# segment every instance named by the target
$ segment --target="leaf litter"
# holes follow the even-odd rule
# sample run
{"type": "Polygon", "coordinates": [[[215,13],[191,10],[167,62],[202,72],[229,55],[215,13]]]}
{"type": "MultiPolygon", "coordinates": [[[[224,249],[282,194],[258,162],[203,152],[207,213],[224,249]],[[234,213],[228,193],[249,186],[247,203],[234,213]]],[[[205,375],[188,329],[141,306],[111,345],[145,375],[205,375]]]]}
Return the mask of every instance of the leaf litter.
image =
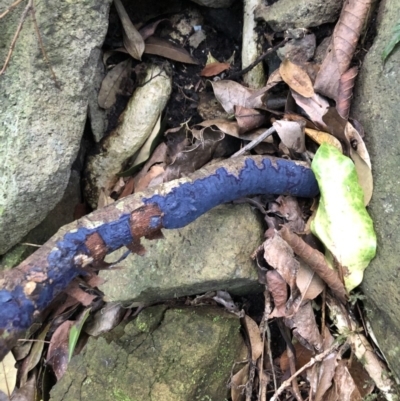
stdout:
{"type": "MultiPolygon", "coordinates": [[[[367,391],[364,381],[371,377],[386,399],[392,399],[392,382],[384,376],[387,370],[371,349],[367,339],[360,331],[358,323],[346,311],[349,293],[361,280],[361,273],[375,253],[374,231],[365,208],[371,197],[373,187],[370,158],[363,139],[362,127],[351,124],[349,120],[352,92],[357,71],[351,64],[358,40],[370,5],[369,1],[351,0],[345,3],[325,57],[320,65],[294,47],[284,56],[280,66],[269,74],[266,86],[262,88],[248,88],[239,81],[229,79],[231,75],[241,71],[233,47],[224,49],[226,43],[219,37],[214,48],[205,44],[213,41],[211,31],[202,30],[203,39],[190,49],[165,36],[165,32],[172,32],[178,28],[162,17],[134,25],[120,0],[114,0],[122,26],[122,38],[126,54],[116,51],[120,45],[117,40],[113,49],[107,49],[106,64],[115,66],[107,73],[100,90],[98,102],[102,108],[114,110],[121,97],[126,95],[125,83],[140,70],[140,62],[155,63],[167,59],[175,68],[173,97],[164,112],[168,130],[153,129],[153,133],[138,154],[133,155],[119,181],[121,187],[111,196],[104,194],[104,203],[111,203],[117,198],[191,173],[218,157],[228,157],[272,126],[275,133],[247,152],[271,153],[277,156],[311,161],[321,189],[321,196],[316,211],[304,200],[281,196],[262,205],[258,199],[253,201],[264,214],[269,227],[264,244],[259,246],[253,256],[257,260],[259,280],[265,287],[264,311],[261,315],[253,316],[241,309],[235,297],[220,290],[200,297],[197,302],[218,303],[240,317],[249,343],[250,360],[232,374],[230,383],[232,400],[255,399],[259,400],[276,399],[282,394],[299,399],[309,397],[315,400],[355,400],[377,391],[369,384],[367,391]],[[206,118],[196,110],[200,98],[207,98],[213,102],[212,110],[220,108],[219,115],[206,118]],[[282,352],[274,355],[271,349],[271,331],[275,326],[284,342],[282,352]],[[345,351],[349,348],[361,361],[367,354],[367,364],[356,371],[345,351]],[[277,93],[285,93],[283,105],[273,109],[267,106],[277,93]],[[351,167],[350,179],[339,172],[341,163],[351,167]],[[346,197],[344,188],[358,188],[350,201],[346,197]],[[215,59],[207,63],[204,55],[212,52],[221,62],[215,59]],[[338,199],[350,212],[343,217],[343,208],[336,208],[338,199]],[[309,226],[322,243],[310,238],[309,226]],[[361,240],[359,232],[368,232],[361,240]],[[360,370],[364,378],[359,381],[360,370]]],[[[105,304],[95,282],[85,288],[76,280],[67,291],[69,303],[65,313],[58,307],[59,319],[54,319],[34,336],[37,340],[22,363],[20,385],[29,384],[28,374],[40,361],[40,356],[44,351],[49,366],[58,379],[62,377],[77,343],[88,335],[97,335],[112,329],[123,319],[124,311],[118,304],[112,308],[105,304]],[[110,309],[107,319],[100,312],[102,307],[110,309]]],[[[2,383],[12,389],[14,380],[11,367],[3,367],[2,383]]],[[[277,41],[275,34],[269,33],[270,46],[277,41]]],[[[391,42],[391,47],[385,50],[386,58],[394,46],[391,42]]]]}

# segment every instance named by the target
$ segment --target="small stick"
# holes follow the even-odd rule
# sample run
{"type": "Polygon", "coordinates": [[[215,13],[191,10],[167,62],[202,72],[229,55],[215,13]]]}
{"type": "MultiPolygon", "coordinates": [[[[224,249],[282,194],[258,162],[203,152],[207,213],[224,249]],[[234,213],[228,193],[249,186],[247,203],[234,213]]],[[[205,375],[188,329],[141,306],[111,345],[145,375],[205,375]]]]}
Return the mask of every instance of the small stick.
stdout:
{"type": "Polygon", "coordinates": [[[304,371],[312,366],[318,362],[322,362],[326,357],[337,349],[341,345],[340,342],[335,342],[326,350],[320,354],[315,357],[310,359],[310,361],[301,368],[294,373],[291,377],[284,381],[278,389],[274,394],[270,400],[271,401],[278,401],[278,397],[282,394],[285,389],[290,386],[293,380],[304,371]]]}
{"type": "Polygon", "coordinates": [[[6,15],[22,1],[23,0],[17,0],[12,4],[1,14],[0,15],[0,19],[4,17],[6,15]]]}
{"type": "MultiPolygon", "coordinates": [[[[40,33],[35,14],[35,10],[33,6],[31,12],[32,19],[35,27],[35,28],[39,43],[40,48],[45,62],[49,70],[56,87],[60,90],[61,88],[58,82],[49,60],[44,46],[43,43],[42,37],[40,33]]],[[[33,4],[33,0],[32,1],[32,6],[33,4]]]]}
{"type": "Polygon", "coordinates": [[[33,6],[33,0],[29,0],[29,1],[22,14],[17,29],[15,33],[8,52],[5,62],[1,70],[0,71],[0,75],[2,75],[6,69],[8,65],[17,40],[22,28],[24,22],[28,13],[31,9],[33,6]]]}
{"type": "Polygon", "coordinates": [[[256,146],[260,143],[265,139],[271,135],[276,131],[274,127],[270,127],[268,130],[263,133],[257,138],[250,142],[245,146],[241,149],[231,156],[231,158],[236,157],[242,155],[249,150],[250,150],[256,146]]]}
{"type": "Polygon", "coordinates": [[[252,69],[259,63],[265,59],[268,55],[275,51],[279,48],[283,46],[288,42],[289,38],[286,38],[278,44],[270,48],[264,53],[260,56],[252,63],[248,66],[242,70],[229,75],[228,78],[229,80],[235,79],[247,73],[252,69]]]}

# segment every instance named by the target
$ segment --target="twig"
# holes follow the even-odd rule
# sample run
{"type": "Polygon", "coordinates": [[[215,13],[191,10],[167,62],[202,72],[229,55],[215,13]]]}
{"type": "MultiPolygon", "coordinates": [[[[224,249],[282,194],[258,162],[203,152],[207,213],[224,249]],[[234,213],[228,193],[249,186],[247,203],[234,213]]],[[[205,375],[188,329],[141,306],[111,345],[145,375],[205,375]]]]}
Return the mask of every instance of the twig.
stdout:
{"type": "Polygon", "coordinates": [[[268,130],[263,133],[257,138],[250,142],[245,146],[237,152],[231,156],[231,158],[236,157],[237,157],[244,154],[244,153],[258,145],[260,143],[275,132],[276,132],[275,128],[271,126],[268,130]]]}
{"type": "Polygon", "coordinates": [[[1,14],[0,15],[0,19],[1,19],[6,15],[22,1],[23,0],[17,0],[12,4],[1,14]]]}
{"type": "Polygon", "coordinates": [[[340,342],[334,342],[332,346],[320,354],[313,358],[306,364],[301,368],[294,373],[289,379],[285,380],[274,394],[270,400],[271,401],[278,401],[278,398],[287,387],[290,386],[293,380],[304,371],[314,365],[315,363],[323,361],[326,357],[337,349],[341,344],[340,342]]]}
{"type": "Polygon", "coordinates": [[[36,8],[32,7],[31,12],[31,14],[34,25],[38,39],[41,51],[45,62],[49,70],[53,80],[55,84],[58,89],[62,89],[61,88],[58,82],[49,60],[43,42],[42,37],[40,33],[35,14],[35,9],[36,8]]]}
{"type": "Polygon", "coordinates": [[[286,38],[278,44],[270,48],[264,53],[260,56],[252,63],[248,66],[242,70],[229,75],[228,78],[229,80],[235,79],[247,73],[252,69],[259,63],[262,61],[270,54],[286,44],[290,38],[286,38]]]}
{"type": "Polygon", "coordinates": [[[6,69],[8,65],[15,46],[17,40],[22,28],[24,22],[28,13],[31,9],[33,6],[33,0],[29,0],[29,1],[22,14],[21,15],[20,21],[18,25],[12,41],[4,64],[1,70],[0,71],[0,75],[2,75],[6,69]]]}

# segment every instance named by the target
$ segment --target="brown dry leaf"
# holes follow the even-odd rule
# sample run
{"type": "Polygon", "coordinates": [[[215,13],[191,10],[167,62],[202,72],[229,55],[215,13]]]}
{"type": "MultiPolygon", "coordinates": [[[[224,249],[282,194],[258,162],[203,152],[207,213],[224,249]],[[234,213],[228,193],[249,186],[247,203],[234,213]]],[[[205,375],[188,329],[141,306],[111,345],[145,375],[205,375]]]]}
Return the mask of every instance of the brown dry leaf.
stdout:
{"type": "Polygon", "coordinates": [[[238,125],[240,129],[240,133],[242,134],[251,130],[258,128],[263,125],[267,121],[266,116],[257,110],[251,108],[247,108],[240,106],[235,106],[235,117],[238,125]]]}
{"type": "Polygon", "coordinates": [[[67,368],[68,364],[68,354],[69,332],[75,321],[67,320],[58,327],[55,331],[51,339],[51,342],[47,354],[47,364],[51,366],[58,380],[60,380],[67,368]]]}
{"type": "Polygon", "coordinates": [[[351,362],[347,364],[347,368],[351,375],[362,397],[366,397],[367,395],[371,394],[375,386],[368,373],[365,369],[362,363],[356,358],[352,358],[351,362]]]}
{"type": "MultiPolygon", "coordinates": [[[[337,360],[338,351],[336,351],[328,355],[327,355],[319,366],[318,373],[317,387],[314,392],[315,394],[315,401],[321,401],[325,400],[325,396],[327,391],[332,385],[332,380],[335,374],[335,371],[337,364],[336,358],[337,360]]],[[[333,345],[334,339],[330,332],[328,327],[325,325],[324,330],[323,351],[328,349],[333,345]]]]}
{"type": "Polygon", "coordinates": [[[341,153],[342,151],[342,146],[339,140],[332,135],[326,132],[322,131],[315,130],[310,128],[305,128],[305,133],[315,142],[320,145],[323,143],[327,143],[331,145],[336,147],[341,153]]]}
{"type": "Polygon", "coordinates": [[[323,116],[323,120],[327,127],[329,132],[334,136],[341,142],[343,149],[343,153],[348,157],[350,150],[350,144],[346,136],[345,131],[347,121],[342,118],[334,107],[330,107],[327,111],[325,115],[323,116]]]}
{"type": "Polygon", "coordinates": [[[353,89],[358,72],[358,67],[353,67],[348,70],[340,77],[336,107],[339,114],[343,119],[347,120],[348,118],[351,105],[351,101],[353,92],[353,89]]]}
{"type": "Polygon", "coordinates": [[[23,365],[23,366],[20,372],[21,377],[20,380],[20,386],[24,386],[27,382],[28,378],[28,373],[37,366],[42,356],[43,349],[46,344],[44,341],[52,323],[48,323],[43,329],[35,339],[30,353],[23,365]]]}
{"type": "Polygon", "coordinates": [[[141,177],[138,181],[135,188],[135,192],[139,192],[142,191],[148,187],[149,185],[155,178],[163,175],[165,171],[163,167],[160,165],[153,165],[150,169],[145,176],[141,177]]]}
{"type": "Polygon", "coordinates": [[[175,45],[168,41],[163,39],[153,37],[149,37],[145,43],[145,48],[144,53],[149,54],[157,55],[163,57],[176,61],[189,64],[199,64],[195,59],[191,57],[189,53],[184,49],[175,45]]]}
{"type": "Polygon", "coordinates": [[[98,96],[98,103],[101,108],[107,109],[113,106],[116,100],[116,96],[123,92],[122,85],[129,77],[131,72],[132,59],[130,58],[118,64],[111,70],[107,74],[103,80],[101,86],[98,96]]]}
{"type": "Polygon", "coordinates": [[[144,41],[148,38],[153,35],[157,28],[160,23],[164,21],[170,21],[167,19],[162,19],[146,25],[140,28],[139,31],[139,32],[142,37],[144,41]]]}
{"type": "Polygon", "coordinates": [[[121,1],[119,0],[114,0],[114,4],[121,21],[123,28],[123,39],[124,45],[129,54],[135,59],[140,60],[144,51],[145,47],[144,41],[142,37],[132,23],[121,1]]]}
{"type": "Polygon", "coordinates": [[[364,160],[360,157],[359,153],[350,148],[350,156],[353,161],[354,162],[358,178],[358,181],[363,191],[364,195],[364,205],[367,206],[372,198],[373,188],[373,178],[371,169],[364,160]]]}
{"type": "Polygon", "coordinates": [[[281,64],[279,70],[281,76],[283,80],[290,88],[303,96],[303,97],[308,98],[313,97],[314,93],[313,85],[310,78],[306,72],[299,66],[293,63],[289,59],[285,59],[281,64]]]}
{"type": "Polygon", "coordinates": [[[144,165],[137,175],[134,178],[134,186],[136,187],[137,184],[140,179],[145,176],[151,167],[155,164],[164,163],[166,159],[167,150],[167,146],[165,142],[162,142],[162,143],[158,145],[152,154],[150,158],[144,165]]]}
{"type": "Polygon", "coordinates": [[[80,288],[79,283],[77,280],[73,280],[64,291],[66,293],[77,300],[77,301],[81,303],[82,305],[87,306],[91,305],[96,295],[92,295],[87,293],[80,288]]]}
{"type": "Polygon", "coordinates": [[[296,284],[300,291],[302,297],[302,301],[311,300],[315,299],[325,288],[325,284],[321,278],[306,264],[304,262],[300,262],[300,267],[297,276],[296,280],[296,284]]]}
{"type": "MultiPolygon", "coordinates": [[[[294,346],[296,353],[296,370],[298,370],[308,363],[313,356],[315,354],[298,342],[292,345],[294,346]]],[[[287,353],[287,348],[280,357],[279,361],[280,367],[283,373],[284,372],[286,371],[290,368],[289,363],[289,359],[287,353]]]]}
{"type": "Polygon", "coordinates": [[[315,82],[314,89],[320,93],[337,101],[340,77],[348,70],[351,61],[363,26],[366,18],[370,10],[372,0],[347,0],[344,4],[339,20],[336,25],[325,57],[323,61],[315,82]]]}
{"type": "Polygon", "coordinates": [[[365,399],[360,393],[356,383],[349,372],[345,360],[341,360],[338,365],[335,372],[334,379],[334,384],[324,399],[343,401],[361,401],[365,399]]]}
{"type": "Polygon", "coordinates": [[[126,180],[125,185],[121,193],[118,198],[119,199],[121,199],[134,193],[135,186],[134,179],[133,177],[129,177],[127,181],[126,180]]]}
{"type": "Polygon", "coordinates": [[[29,380],[22,387],[20,384],[20,387],[15,389],[12,395],[11,401],[34,401],[38,399],[37,397],[38,393],[37,388],[37,375],[35,370],[30,376],[29,380]]]}
{"type": "Polygon", "coordinates": [[[267,287],[272,296],[274,303],[274,309],[270,315],[270,318],[277,317],[286,317],[286,303],[288,299],[288,295],[287,286],[286,282],[276,270],[269,270],[266,274],[267,287]]]}
{"type": "Polygon", "coordinates": [[[204,67],[200,73],[200,76],[207,77],[211,77],[219,74],[229,69],[231,64],[227,63],[218,62],[214,62],[209,64],[208,64],[204,67]]]}
{"type": "Polygon", "coordinates": [[[263,344],[259,328],[255,321],[248,316],[246,314],[244,317],[244,323],[247,334],[250,342],[251,350],[251,358],[253,362],[257,360],[262,354],[263,348],[263,344]]]}
{"type": "Polygon", "coordinates": [[[358,130],[348,121],[345,127],[345,135],[351,146],[359,155],[364,161],[370,169],[372,168],[369,154],[361,135],[360,135],[358,130]]]}
{"type": "Polygon", "coordinates": [[[286,220],[288,226],[295,232],[302,232],[305,227],[302,210],[299,205],[297,198],[289,196],[280,195],[275,201],[270,203],[268,208],[268,212],[274,213],[286,220]]]}
{"type": "Polygon", "coordinates": [[[341,302],[346,303],[346,299],[347,297],[344,285],[340,279],[338,273],[329,267],[323,254],[316,249],[313,248],[306,243],[298,236],[292,232],[287,226],[283,226],[279,232],[282,237],[291,247],[296,254],[307,263],[310,268],[312,269],[324,280],[341,302]]]}
{"type": "Polygon", "coordinates": [[[227,80],[219,80],[221,81],[211,82],[216,99],[218,100],[226,112],[230,114],[234,114],[235,106],[240,106],[248,108],[263,108],[262,93],[258,96],[254,98],[251,98],[255,91],[239,84],[239,83],[233,81],[227,80]]]}
{"type": "Polygon", "coordinates": [[[290,318],[284,318],[285,325],[293,330],[293,334],[301,344],[312,351],[320,351],[322,347],[322,338],[319,332],[318,327],[315,320],[315,316],[310,302],[308,302],[302,305],[301,305],[297,312],[290,318]]]}
{"type": "Polygon", "coordinates": [[[183,176],[191,173],[204,166],[207,162],[211,160],[215,150],[219,144],[224,139],[225,134],[219,131],[214,131],[210,128],[207,128],[203,133],[203,139],[196,142],[193,145],[185,147],[185,149],[176,154],[172,163],[166,167],[164,177],[164,182],[166,182],[183,176]]]}
{"type": "Polygon", "coordinates": [[[248,378],[249,365],[248,362],[245,366],[232,376],[231,381],[231,395],[232,401],[244,401],[245,397],[245,386],[247,382],[248,378]]]}
{"type": "Polygon", "coordinates": [[[294,254],[292,249],[285,240],[275,233],[275,234],[272,238],[268,238],[264,243],[264,258],[270,266],[276,269],[289,286],[291,290],[290,299],[293,300],[299,295],[299,291],[296,285],[296,278],[299,267],[299,262],[295,259],[294,254]]]}
{"type": "Polygon", "coordinates": [[[323,97],[315,93],[311,98],[307,98],[292,90],[292,95],[297,105],[303,109],[307,114],[313,123],[319,128],[323,130],[328,130],[326,124],[323,120],[323,117],[326,113],[329,107],[328,101],[323,97]]]}
{"type": "Polygon", "coordinates": [[[305,152],[305,134],[304,130],[305,126],[305,121],[290,121],[280,120],[274,122],[273,125],[277,132],[281,140],[286,147],[298,153],[302,153],[305,152]]]}
{"type": "Polygon", "coordinates": [[[240,129],[238,123],[235,121],[231,121],[224,119],[213,119],[211,120],[206,120],[192,127],[192,133],[195,138],[200,139],[203,137],[203,133],[205,129],[210,127],[215,126],[221,131],[228,135],[240,138],[240,129]],[[203,127],[200,129],[196,128],[198,127],[203,127]]]}

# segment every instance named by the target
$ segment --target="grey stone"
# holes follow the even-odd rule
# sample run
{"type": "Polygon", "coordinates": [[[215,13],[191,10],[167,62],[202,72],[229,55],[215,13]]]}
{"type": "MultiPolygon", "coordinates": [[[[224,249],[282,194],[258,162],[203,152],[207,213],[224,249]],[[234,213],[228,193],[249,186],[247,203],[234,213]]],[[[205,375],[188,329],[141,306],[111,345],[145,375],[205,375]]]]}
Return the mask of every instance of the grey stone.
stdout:
{"type": "MultiPolygon", "coordinates": [[[[49,60],[61,88],[57,88],[43,59],[31,17],[26,19],[5,74],[0,77],[1,106],[0,111],[0,254],[6,252],[45,217],[61,198],[67,185],[72,163],[77,155],[86,119],[89,93],[91,89],[98,56],[98,48],[102,45],[107,29],[110,0],[87,0],[68,2],[44,0],[35,3],[35,14],[49,60]]],[[[0,61],[4,61],[21,14],[27,2],[22,2],[1,20],[0,61]]],[[[8,0],[0,0],[0,9],[4,10],[11,4],[8,0]]]]}
{"type": "MultiPolygon", "coordinates": [[[[264,230],[258,215],[247,205],[223,205],[212,210],[182,229],[162,231],[166,239],[147,241],[141,241],[147,251],[144,256],[130,255],[122,262],[117,264],[120,269],[108,271],[101,271],[100,276],[106,281],[100,287],[109,301],[149,303],[188,295],[192,295],[214,290],[224,289],[233,293],[243,293],[247,291],[259,289],[254,261],[250,257],[255,248],[262,243],[264,230]]],[[[125,250],[118,250],[106,260],[117,260],[125,250]]]]}
{"type": "Polygon", "coordinates": [[[335,22],[339,16],[343,4],[343,0],[332,1],[320,0],[280,0],[270,6],[261,5],[257,8],[255,13],[256,19],[262,19],[276,32],[280,32],[292,28],[306,28],[318,26],[330,22],[335,22]]]}
{"type": "Polygon", "coordinates": [[[399,341],[400,325],[400,276],[400,176],[399,172],[400,160],[400,142],[399,138],[400,116],[398,109],[400,98],[399,84],[400,80],[400,50],[398,46],[383,64],[381,57],[382,51],[393,36],[393,29],[400,20],[400,3],[396,1],[383,1],[380,6],[378,32],[373,45],[366,56],[357,83],[352,114],[365,128],[367,146],[371,155],[374,180],[374,191],[369,210],[373,218],[378,239],[377,255],[365,272],[362,288],[367,298],[366,306],[374,333],[394,373],[400,378],[400,345],[399,341]]]}
{"type": "Polygon", "coordinates": [[[26,243],[38,245],[42,245],[63,226],[74,221],[74,213],[76,205],[81,202],[81,191],[80,172],[72,169],[70,178],[66,189],[62,198],[41,223],[30,231],[21,241],[22,244],[18,244],[1,257],[0,255],[0,270],[9,269],[16,266],[25,259],[37,249],[33,246],[24,244],[26,243]]]}
{"type": "Polygon", "coordinates": [[[127,324],[122,334],[120,326],[108,335],[107,339],[91,337],[82,353],[71,360],[66,373],[51,391],[51,400],[62,401],[96,401],[139,400],[144,401],[159,400],[168,401],[223,400],[228,397],[227,383],[234,363],[246,358],[246,350],[240,332],[240,324],[238,318],[220,309],[208,307],[172,309],[166,310],[166,306],[156,306],[144,310],[136,320],[127,324]]]}

